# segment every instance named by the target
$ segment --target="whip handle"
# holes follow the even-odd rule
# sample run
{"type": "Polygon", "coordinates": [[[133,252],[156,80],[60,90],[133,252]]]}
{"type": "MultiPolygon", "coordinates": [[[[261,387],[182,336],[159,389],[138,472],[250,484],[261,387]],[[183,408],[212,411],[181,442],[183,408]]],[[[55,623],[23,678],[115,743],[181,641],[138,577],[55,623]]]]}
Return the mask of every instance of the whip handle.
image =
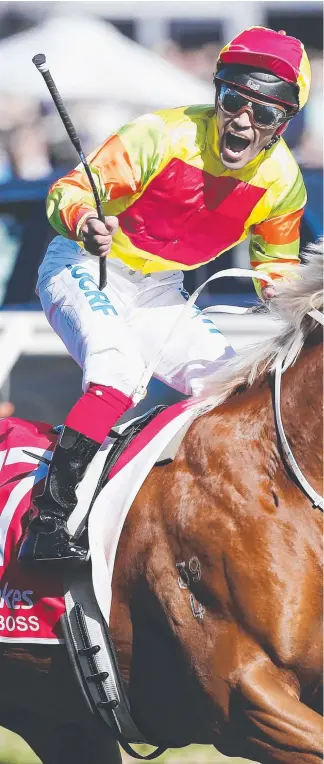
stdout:
{"type": "MultiPolygon", "coordinates": [[[[80,157],[91,186],[96,205],[98,216],[101,222],[105,223],[105,218],[95,183],[93,177],[82,148],[81,143],[58,90],[46,63],[46,58],[44,54],[36,54],[32,60],[36,67],[40,72],[45,82],[70,139],[80,157]]],[[[99,257],[99,289],[100,291],[107,285],[107,280],[106,257],[99,257]]]]}

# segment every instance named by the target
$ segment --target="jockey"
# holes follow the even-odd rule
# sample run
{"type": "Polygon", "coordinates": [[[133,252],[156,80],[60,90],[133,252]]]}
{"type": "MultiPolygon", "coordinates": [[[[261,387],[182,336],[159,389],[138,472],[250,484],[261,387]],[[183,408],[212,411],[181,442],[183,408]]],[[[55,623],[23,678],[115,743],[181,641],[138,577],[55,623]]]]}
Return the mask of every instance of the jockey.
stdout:
{"type": "MultiPolygon", "coordinates": [[[[250,265],[279,279],[292,277],[299,260],[299,230],[306,194],[301,172],[282,137],[287,124],[307,102],[310,84],[310,67],[304,47],[298,39],[258,26],[243,31],[220,51],[214,78],[216,93],[215,106],[203,105],[168,109],[141,116],[109,137],[88,159],[106,216],[104,224],[98,218],[90,186],[82,164],[52,185],[47,199],[48,218],[59,234],[49,246],[39,272],[37,289],[46,317],[83,371],[83,394],[68,414],[50,465],[43,494],[34,499],[34,514],[20,548],[19,559],[25,562],[65,559],[80,562],[87,558],[87,550],[73,542],[65,524],[76,504],[75,488],[112,427],[131,405],[146,364],[175,326],[174,335],[156,369],[156,376],[182,393],[197,395],[201,378],[214,372],[218,364],[233,353],[228,341],[195,307],[178,337],[175,327],[187,298],[183,290],[183,270],[198,268],[250,236],[250,265]],[[98,289],[98,257],[107,257],[108,284],[101,293],[98,289]]],[[[261,296],[267,300],[274,295],[273,287],[263,286],[261,296]]]]}

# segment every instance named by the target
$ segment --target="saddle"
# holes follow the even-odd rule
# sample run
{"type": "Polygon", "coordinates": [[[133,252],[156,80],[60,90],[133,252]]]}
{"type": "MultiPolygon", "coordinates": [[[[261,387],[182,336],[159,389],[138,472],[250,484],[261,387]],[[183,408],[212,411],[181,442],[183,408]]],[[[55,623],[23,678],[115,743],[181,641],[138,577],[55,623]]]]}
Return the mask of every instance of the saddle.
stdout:
{"type": "Polygon", "coordinates": [[[105,483],[109,478],[109,474],[111,470],[124,450],[139,433],[160,413],[167,408],[165,405],[157,405],[149,410],[139,417],[129,423],[125,429],[114,428],[110,431],[109,436],[116,439],[107,458],[94,500],[105,483]]]}

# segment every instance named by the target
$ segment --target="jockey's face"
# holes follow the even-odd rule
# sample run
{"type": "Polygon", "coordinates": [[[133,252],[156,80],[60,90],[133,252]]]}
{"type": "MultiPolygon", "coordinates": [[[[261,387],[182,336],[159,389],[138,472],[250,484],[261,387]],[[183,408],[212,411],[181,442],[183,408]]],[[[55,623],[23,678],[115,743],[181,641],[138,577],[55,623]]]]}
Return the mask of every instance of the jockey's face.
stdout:
{"type": "Polygon", "coordinates": [[[218,126],[220,157],[223,165],[228,169],[241,169],[255,158],[267,145],[278,129],[278,125],[268,127],[257,124],[254,119],[253,112],[247,101],[246,108],[241,108],[239,112],[235,114],[231,114],[224,111],[221,107],[218,98],[217,93],[215,107],[218,126]]]}

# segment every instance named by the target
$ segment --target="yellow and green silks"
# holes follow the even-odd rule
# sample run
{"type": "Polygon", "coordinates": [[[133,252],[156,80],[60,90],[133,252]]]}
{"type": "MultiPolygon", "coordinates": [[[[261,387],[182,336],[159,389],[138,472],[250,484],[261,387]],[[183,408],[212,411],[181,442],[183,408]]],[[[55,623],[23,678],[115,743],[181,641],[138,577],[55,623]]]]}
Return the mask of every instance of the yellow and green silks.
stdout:
{"type": "MultiPolygon", "coordinates": [[[[265,270],[274,278],[289,277],[299,261],[299,223],[307,197],[299,168],[283,139],[268,151],[264,150],[242,170],[234,171],[226,170],[220,160],[216,117],[212,106],[199,106],[165,110],[142,116],[119,130],[88,157],[105,215],[117,215],[120,227],[114,239],[110,257],[119,258],[131,268],[147,273],[156,271],[195,268],[212,260],[250,235],[250,257],[253,268],[265,270]]],[[[81,225],[90,213],[96,214],[93,196],[83,168],[80,164],[76,169],[53,184],[48,197],[47,208],[49,220],[59,233],[79,241],[81,225]]]]}

